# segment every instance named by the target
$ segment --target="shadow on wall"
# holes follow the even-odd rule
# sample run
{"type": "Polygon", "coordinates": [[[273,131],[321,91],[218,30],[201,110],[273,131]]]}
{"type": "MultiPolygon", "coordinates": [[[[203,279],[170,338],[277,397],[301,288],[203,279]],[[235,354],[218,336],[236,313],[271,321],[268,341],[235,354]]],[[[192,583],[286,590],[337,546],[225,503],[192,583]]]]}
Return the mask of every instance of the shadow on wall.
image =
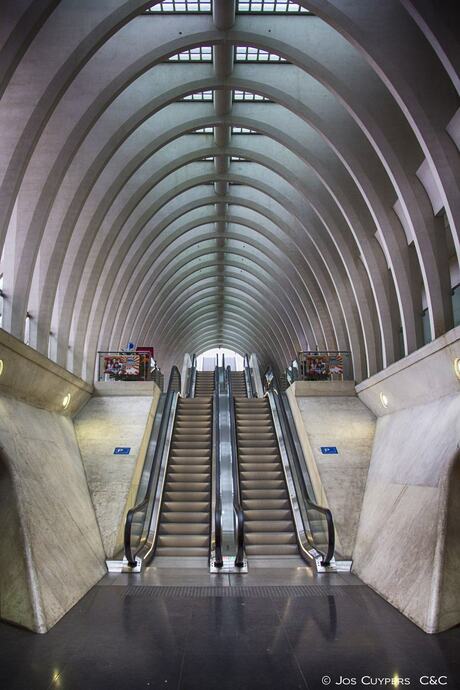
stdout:
{"type": "Polygon", "coordinates": [[[1,617],[40,633],[46,632],[105,574],[104,553],[71,419],[0,395],[0,439],[2,458],[2,468],[0,554],[2,558],[1,591],[1,617]]]}
{"type": "Polygon", "coordinates": [[[0,449],[0,523],[2,527],[0,534],[0,619],[34,630],[38,628],[33,609],[29,589],[24,543],[16,499],[16,495],[13,480],[4,457],[0,449]]]}
{"type": "Polygon", "coordinates": [[[354,555],[354,573],[429,634],[439,632],[460,623],[460,509],[459,450],[460,395],[450,395],[424,405],[401,410],[379,418],[354,555]]]}
{"type": "Polygon", "coordinates": [[[460,489],[460,449],[451,466],[450,471],[447,476],[447,499],[445,523],[445,538],[441,568],[442,576],[439,583],[439,592],[440,600],[438,609],[439,613],[437,627],[441,630],[445,630],[459,623],[460,617],[460,489]]]}

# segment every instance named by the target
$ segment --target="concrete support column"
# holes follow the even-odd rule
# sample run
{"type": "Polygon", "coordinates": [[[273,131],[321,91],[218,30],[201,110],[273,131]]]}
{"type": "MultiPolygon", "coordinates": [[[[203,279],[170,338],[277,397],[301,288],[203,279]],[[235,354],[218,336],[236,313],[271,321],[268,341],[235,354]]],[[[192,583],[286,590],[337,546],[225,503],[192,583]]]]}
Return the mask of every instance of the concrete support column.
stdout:
{"type": "MultiPolygon", "coordinates": [[[[225,244],[227,205],[219,200],[216,204],[216,214],[219,220],[216,222],[217,246],[219,252],[218,273],[218,296],[219,338],[222,339],[223,334],[225,275],[225,257],[223,253],[225,244]]],[[[218,79],[225,81],[233,73],[234,51],[233,43],[223,43],[213,47],[214,72],[218,79]]],[[[236,4],[235,0],[213,0],[213,20],[217,29],[224,31],[231,29],[235,21],[236,4]]],[[[230,115],[232,110],[233,91],[228,88],[214,90],[214,107],[216,115],[223,117],[230,115]]],[[[216,147],[221,150],[229,146],[231,141],[231,126],[224,124],[219,124],[214,129],[214,138],[216,147]]],[[[215,171],[217,175],[227,175],[230,171],[230,156],[217,154],[214,159],[215,171]]],[[[213,187],[217,198],[226,196],[229,192],[229,183],[220,179],[213,187]]]]}

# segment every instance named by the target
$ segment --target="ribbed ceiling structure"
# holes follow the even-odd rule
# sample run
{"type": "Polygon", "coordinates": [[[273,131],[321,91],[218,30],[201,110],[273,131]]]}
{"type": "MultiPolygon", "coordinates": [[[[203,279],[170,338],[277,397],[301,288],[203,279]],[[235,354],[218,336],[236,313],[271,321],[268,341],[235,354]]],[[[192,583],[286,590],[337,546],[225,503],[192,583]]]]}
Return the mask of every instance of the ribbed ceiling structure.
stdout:
{"type": "Polygon", "coordinates": [[[151,3],[130,0],[2,0],[0,7],[0,235],[3,304],[2,327],[78,375],[92,381],[97,350],[117,350],[129,341],[155,346],[163,369],[180,361],[184,351],[200,353],[213,346],[258,353],[262,362],[273,361],[284,367],[301,349],[351,350],[356,380],[360,381],[454,326],[453,291],[457,284],[460,247],[459,85],[458,2],[430,0],[311,0],[298,3],[225,0],[151,3]]]}

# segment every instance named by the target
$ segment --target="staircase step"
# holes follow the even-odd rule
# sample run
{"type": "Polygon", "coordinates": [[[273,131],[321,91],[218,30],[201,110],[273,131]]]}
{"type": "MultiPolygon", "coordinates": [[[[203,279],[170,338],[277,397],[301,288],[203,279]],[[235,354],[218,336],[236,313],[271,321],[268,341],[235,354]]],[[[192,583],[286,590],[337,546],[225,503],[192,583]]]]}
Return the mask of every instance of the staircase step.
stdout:
{"type": "Polygon", "coordinates": [[[282,520],[277,521],[273,520],[255,520],[247,518],[245,522],[245,534],[267,532],[280,534],[281,533],[287,533],[292,534],[292,519],[282,520]]]}
{"type": "Polygon", "coordinates": [[[244,498],[242,502],[243,502],[243,508],[250,511],[253,510],[265,510],[269,511],[276,510],[290,510],[290,504],[286,493],[285,498],[278,499],[256,498],[244,498]]]}
{"type": "Polygon", "coordinates": [[[207,539],[209,535],[209,523],[183,523],[185,522],[178,523],[166,522],[162,520],[160,528],[160,536],[171,535],[175,536],[188,537],[192,535],[200,536],[204,535],[207,539]]]}
{"type": "Polygon", "coordinates": [[[202,556],[207,557],[209,552],[209,546],[207,545],[203,547],[169,547],[163,546],[158,545],[155,552],[156,556],[167,557],[165,556],[174,557],[193,557],[202,556]]]}
{"type": "Polygon", "coordinates": [[[282,531],[284,532],[250,532],[245,534],[245,543],[248,545],[261,545],[296,544],[296,538],[294,533],[290,531],[288,532],[282,531]]]}
{"type": "MultiPolygon", "coordinates": [[[[245,509],[245,517],[247,521],[276,521],[291,520],[292,518],[289,508],[285,509],[272,509],[272,510],[264,508],[260,509],[245,509]]],[[[261,503],[266,504],[266,501],[261,503]]]]}
{"type": "Polygon", "coordinates": [[[246,554],[249,556],[278,556],[299,555],[298,547],[297,544],[284,544],[256,545],[248,545],[246,547],[246,554]]]}
{"type": "Polygon", "coordinates": [[[203,547],[207,548],[209,541],[209,534],[204,535],[182,534],[166,535],[160,534],[158,538],[158,546],[171,547],[203,547]]]}
{"type": "Polygon", "coordinates": [[[182,502],[187,502],[187,503],[196,501],[199,502],[205,502],[209,501],[209,490],[203,491],[182,491],[177,489],[177,487],[174,487],[174,490],[165,490],[165,501],[182,502]]]}
{"type": "Polygon", "coordinates": [[[167,500],[163,502],[163,511],[170,513],[177,513],[189,514],[201,513],[199,514],[209,513],[210,506],[210,502],[205,500],[204,501],[176,500],[167,500]]]}
{"type": "Polygon", "coordinates": [[[168,509],[164,506],[161,519],[165,523],[187,523],[200,524],[204,523],[209,524],[209,506],[203,511],[192,512],[194,508],[190,508],[185,511],[180,511],[168,509]]]}

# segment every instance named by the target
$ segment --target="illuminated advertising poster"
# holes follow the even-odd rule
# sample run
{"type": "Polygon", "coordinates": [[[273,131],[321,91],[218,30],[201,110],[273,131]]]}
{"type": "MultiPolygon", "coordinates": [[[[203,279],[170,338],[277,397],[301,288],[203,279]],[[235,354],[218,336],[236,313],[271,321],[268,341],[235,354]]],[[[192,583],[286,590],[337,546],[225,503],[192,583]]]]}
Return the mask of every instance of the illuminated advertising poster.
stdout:
{"type": "Polygon", "coordinates": [[[121,355],[108,355],[104,357],[104,373],[114,377],[125,377],[139,376],[140,368],[140,357],[136,354],[125,354],[121,355]]]}
{"type": "Polygon", "coordinates": [[[307,356],[306,361],[306,370],[307,378],[314,380],[318,380],[327,379],[329,376],[329,357],[326,355],[321,355],[313,354],[307,356]]]}
{"type": "Polygon", "coordinates": [[[337,354],[329,356],[329,370],[331,375],[343,377],[344,369],[344,362],[342,354],[338,353],[337,354]]]}

